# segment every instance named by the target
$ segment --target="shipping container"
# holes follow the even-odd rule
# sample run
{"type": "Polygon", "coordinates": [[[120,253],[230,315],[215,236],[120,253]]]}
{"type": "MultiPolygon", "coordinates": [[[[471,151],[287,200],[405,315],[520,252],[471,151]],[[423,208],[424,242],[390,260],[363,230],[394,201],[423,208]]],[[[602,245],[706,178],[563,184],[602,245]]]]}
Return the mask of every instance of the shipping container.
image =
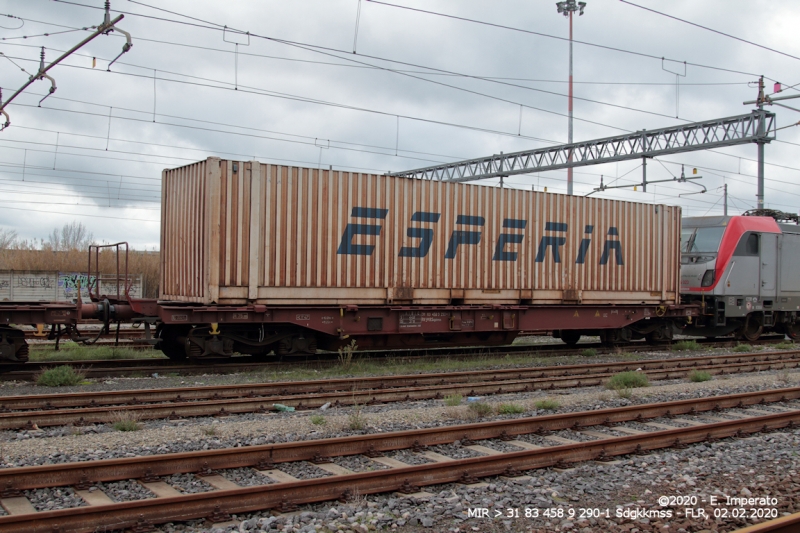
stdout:
{"type": "Polygon", "coordinates": [[[161,300],[204,304],[329,305],[409,304],[432,305],[463,304],[666,304],[678,302],[680,255],[680,211],[678,207],[552,194],[476,184],[462,184],[211,158],[162,173],[161,300]]]}

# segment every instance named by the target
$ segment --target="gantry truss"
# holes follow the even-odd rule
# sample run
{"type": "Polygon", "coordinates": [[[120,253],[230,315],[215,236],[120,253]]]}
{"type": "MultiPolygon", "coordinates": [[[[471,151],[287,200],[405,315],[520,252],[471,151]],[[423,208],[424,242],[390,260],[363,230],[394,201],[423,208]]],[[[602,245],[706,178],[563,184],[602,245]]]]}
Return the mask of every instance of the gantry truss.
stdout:
{"type": "Polygon", "coordinates": [[[608,138],[498,155],[439,165],[389,174],[395,176],[442,181],[461,182],[614,162],[723,147],[755,142],[763,144],[775,139],[775,114],[761,110],[755,110],[748,114],[648,131],[644,130],[608,138]]]}

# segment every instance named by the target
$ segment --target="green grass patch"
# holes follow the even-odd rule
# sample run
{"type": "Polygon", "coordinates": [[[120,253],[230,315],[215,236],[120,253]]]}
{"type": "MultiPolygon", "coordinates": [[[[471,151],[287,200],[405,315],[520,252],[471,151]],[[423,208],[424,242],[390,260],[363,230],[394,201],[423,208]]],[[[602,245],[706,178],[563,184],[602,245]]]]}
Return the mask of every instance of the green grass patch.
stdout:
{"type": "Polygon", "coordinates": [[[499,405],[496,410],[498,414],[520,414],[525,412],[525,408],[517,404],[510,403],[506,404],[505,403],[499,405]]]}
{"type": "Polygon", "coordinates": [[[789,349],[794,349],[797,347],[796,346],[793,342],[784,340],[782,342],[772,345],[773,348],[784,350],[789,349]]]}
{"type": "Polygon", "coordinates": [[[148,349],[133,349],[126,347],[100,346],[93,346],[67,341],[61,343],[58,352],[51,345],[39,347],[32,344],[30,351],[29,360],[34,362],[39,361],[72,361],[95,360],[140,359],[161,358],[165,357],[160,350],[148,349]]]}
{"type": "Polygon", "coordinates": [[[444,402],[446,406],[453,407],[460,405],[463,399],[463,396],[459,394],[452,394],[454,395],[449,395],[444,398],[444,402]]]}
{"type": "Polygon", "coordinates": [[[705,371],[693,370],[689,375],[690,381],[695,382],[703,382],[711,380],[713,376],[709,372],[705,371]]]}
{"type": "Polygon", "coordinates": [[[696,341],[692,340],[688,341],[679,341],[672,345],[672,351],[692,351],[701,350],[702,348],[696,341]]]}
{"type": "Polygon", "coordinates": [[[735,352],[751,352],[753,351],[753,347],[751,345],[747,344],[739,344],[733,348],[734,353],[735,352]]]}
{"type": "Polygon", "coordinates": [[[142,428],[136,421],[130,420],[124,420],[122,421],[118,421],[113,423],[113,428],[118,431],[128,432],[129,431],[136,431],[142,428]]]}
{"type": "Polygon", "coordinates": [[[555,410],[559,408],[560,404],[557,400],[546,399],[544,400],[536,401],[534,405],[537,409],[544,410],[555,410]]]}
{"type": "Polygon", "coordinates": [[[310,420],[312,424],[317,425],[323,425],[327,424],[327,422],[326,418],[322,415],[315,414],[310,417],[310,420]]]}
{"type": "Polygon", "coordinates": [[[588,349],[584,349],[581,353],[582,356],[587,357],[592,357],[597,355],[597,350],[593,348],[586,348],[588,349]]]}
{"type": "Polygon", "coordinates": [[[75,370],[72,366],[64,365],[43,371],[38,377],[36,381],[37,385],[50,387],[71,386],[77,385],[83,383],[85,376],[80,372],[75,370]]]}
{"type": "MultiPolygon", "coordinates": [[[[529,354],[514,354],[502,356],[480,356],[461,359],[457,358],[443,357],[412,359],[365,359],[354,356],[349,367],[337,364],[323,366],[313,363],[289,369],[259,369],[248,373],[248,379],[253,382],[311,380],[332,378],[423,373],[443,373],[503,367],[529,367],[533,365],[561,365],[581,362],[577,357],[533,357],[529,354]]],[[[335,360],[337,355],[334,351],[333,357],[335,360]]]]}
{"type": "Polygon", "coordinates": [[[649,381],[647,376],[645,373],[633,371],[628,371],[617,374],[611,377],[606,385],[607,388],[613,390],[629,389],[649,386],[649,381]]]}
{"type": "Polygon", "coordinates": [[[482,417],[489,416],[492,412],[492,408],[489,404],[482,402],[473,402],[468,405],[469,412],[478,417],[482,417]]]}

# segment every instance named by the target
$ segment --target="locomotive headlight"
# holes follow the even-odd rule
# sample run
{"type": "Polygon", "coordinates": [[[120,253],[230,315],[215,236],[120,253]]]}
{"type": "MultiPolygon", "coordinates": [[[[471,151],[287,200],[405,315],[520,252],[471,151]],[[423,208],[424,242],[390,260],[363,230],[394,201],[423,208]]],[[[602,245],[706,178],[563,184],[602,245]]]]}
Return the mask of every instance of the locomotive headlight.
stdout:
{"type": "Polygon", "coordinates": [[[709,287],[714,283],[715,279],[715,270],[706,270],[703,276],[701,284],[702,287],[709,287]]]}

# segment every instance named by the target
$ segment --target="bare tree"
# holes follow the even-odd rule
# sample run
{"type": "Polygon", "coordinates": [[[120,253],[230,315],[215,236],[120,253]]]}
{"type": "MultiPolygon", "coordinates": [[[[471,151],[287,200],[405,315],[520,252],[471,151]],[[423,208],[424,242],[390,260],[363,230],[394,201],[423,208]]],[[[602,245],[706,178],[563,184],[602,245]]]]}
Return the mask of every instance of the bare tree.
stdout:
{"type": "Polygon", "coordinates": [[[11,248],[16,244],[17,240],[17,233],[15,230],[4,228],[0,228],[0,249],[7,249],[11,248]]]}
{"type": "Polygon", "coordinates": [[[46,241],[45,246],[54,251],[80,250],[85,249],[94,242],[93,234],[89,233],[86,227],[81,222],[73,221],[72,223],[64,225],[61,229],[55,228],[46,241]]]}

